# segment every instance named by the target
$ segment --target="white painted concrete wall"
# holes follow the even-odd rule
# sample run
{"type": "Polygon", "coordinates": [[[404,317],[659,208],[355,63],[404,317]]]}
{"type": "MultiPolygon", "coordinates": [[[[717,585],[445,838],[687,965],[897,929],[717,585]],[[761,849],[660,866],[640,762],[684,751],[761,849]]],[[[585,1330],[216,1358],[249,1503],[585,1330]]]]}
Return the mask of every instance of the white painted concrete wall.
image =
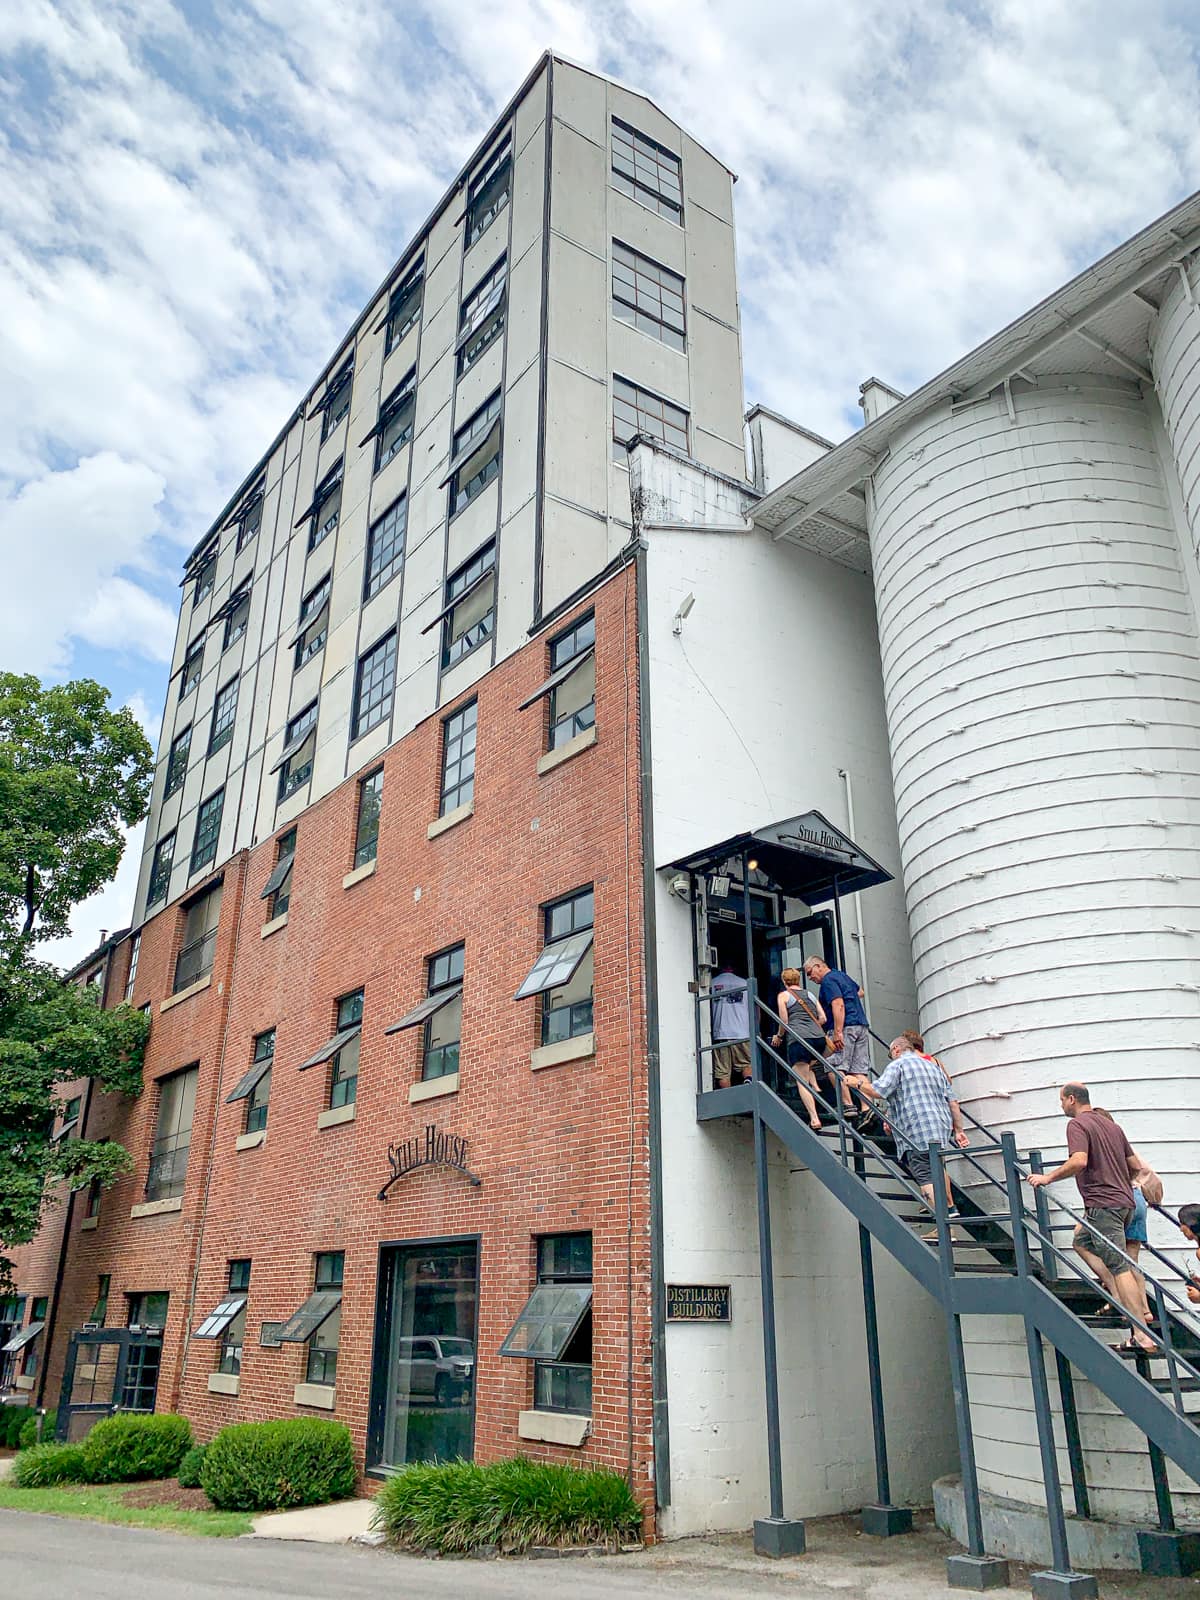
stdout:
{"type": "MultiPolygon", "coordinates": [[[[646,531],[655,856],[658,866],[740,830],[815,808],[846,826],[843,767],[853,775],[857,841],[886,864],[898,861],[870,580],[759,534],[651,528],[646,531]],[[697,600],[677,639],[671,619],[688,592],[697,600]]],[[[669,1326],[666,1331],[673,1502],[662,1523],[667,1536],[746,1526],[768,1506],[753,1155],[748,1126],[696,1123],[691,941],[688,908],[667,893],[660,874],[657,895],[666,1277],[671,1282],[731,1282],[734,1320],[729,1327],[669,1326]]],[[[772,1142],[772,1185],[787,1511],[812,1516],[861,1506],[875,1496],[856,1229],[848,1214],[772,1142]]],[[[881,1252],[877,1254],[894,1491],[899,1500],[927,1501],[933,1478],[955,1463],[940,1311],[881,1252]]],[[[887,885],[862,897],[875,1025],[896,1031],[912,1019],[913,994],[906,922],[898,889],[887,885]]],[[[725,500],[693,484],[678,503],[725,500]]],[[[658,512],[669,510],[661,470],[655,479],[658,512]]]]}

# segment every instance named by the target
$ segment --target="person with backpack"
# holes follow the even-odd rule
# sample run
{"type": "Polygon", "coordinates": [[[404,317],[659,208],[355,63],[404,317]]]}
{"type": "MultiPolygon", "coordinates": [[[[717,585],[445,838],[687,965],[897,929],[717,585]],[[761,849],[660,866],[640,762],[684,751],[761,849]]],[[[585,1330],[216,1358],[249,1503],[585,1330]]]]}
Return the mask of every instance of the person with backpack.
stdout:
{"type": "Polygon", "coordinates": [[[800,970],[789,967],[782,972],[783,988],[777,997],[777,1008],[782,1026],[770,1041],[777,1051],[786,1044],[786,1059],[796,1078],[795,1086],[813,1131],[820,1131],[821,1123],[813,1092],[818,1089],[814,1066],[823,1051],[825,1015],[818,999],[802,988],[800,970]]]}

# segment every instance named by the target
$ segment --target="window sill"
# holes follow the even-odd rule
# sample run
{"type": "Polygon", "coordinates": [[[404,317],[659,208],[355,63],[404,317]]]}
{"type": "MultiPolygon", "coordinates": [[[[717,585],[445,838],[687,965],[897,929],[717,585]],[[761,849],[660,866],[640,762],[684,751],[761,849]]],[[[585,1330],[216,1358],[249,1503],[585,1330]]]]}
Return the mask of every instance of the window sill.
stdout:
{"type": "Polygon", "coordinates": [[[330,1411],[335,1410],[335,1390],[333,1386],[309,1383],[305,1382],[295,1385],[293,1398],[296,1405],[312,1407],[330,1411]]]}
{"type": "Polygon", "coordinates": [[[595,1036],[593,1031],[589,1033],[533,1049],[530,1058],[531,1069],[536,1071],[595,1055],[595,1036]]]}
{"type": "Polygon", "coordinates": [[[581,1446],[590,1435],[592,1424],[592,1417],[578,1414],[536,1410],[520,1411],[518,1418],[518,1436],[523,1439],[534,1440],[575,1447],[581,1446]]]}
{"type": "Polygon", "coordinates": [[[90,1231],[95,1230],[98,1226],[99,1220],[99,1216],[83,1217],[80,1226],[80,1231],[90,1231]]]}
{"type": "Polygon", "coordinates": [[[210,987],[212,980],[211,972],[201,979],[179,991],[160,1003],[160,1014],[168,1011],[183,1002],[210,987]]]}
{"type": "Polygon", "coordinates": [[[473,800],[455,808],[437,819],[428,826],[427,837],[433,839],[465,821],[473,815],[473,800]]]}
{"type": "Polygon", "coordinates": [[[218,1372],[208,1374],[207,1387],[209,1391],[218,1394],[236,1396],[240,1389],[240,1375],[218,1372]]]}
{"type": "Polygon", "coordinates": [[[236,1137],[235,1150],[242,1151],[261,1147],[266,1141],[266,1128],[248,1132],[244,1132],[236,1137]]]}
{"type": "Polygon", "coordinates": [[[265,923],[260,930],[260,938],[265,939],[287,926],[290,915],[286,911],[273,919],[265,923]]]}
{"type": "Polygon", "coordinates": [[[424,1101],[458,1092],[460,1075],[456,1072],[432,1080],[417,1082],[410,1086],[408,1096],[410,1104],[424,1101]]]}
{"type": "Polygon", "coordinates": [[[345,875],[342,881],[342,889],[348,889],[375,874],[377,862],[375,858],[345,875]]]}
{"type": "Polygon", "coordinates": [[[181,1211],[183,1203],[182,1195],[163,1199],[136,1204],[130,1208],[130,1218],[136,1218],[159,1215],[181,1211]]]}
{"type": "Polygon", "coordinates": [[[21,1375],[17,1375],[14,1380],[16,1389],[26,1391],[31,1391],[35,1388],[36,1382],[36,1378],[32,1376],[21,1375]]]}
{"type": "Polygon", "coordinates": [[[355,1103],[326,1109],[318,1114],[317,1127],[321,1129],[350,1122],[355,1119],[356,1111],[355,1103]]]}
{"type": "Polygon", "coordinates": [[[536,769],[539,776],[555,769],[597,743],[597,734],[594,725],[556,749],[547,752],[539,758],[536,769]]]}

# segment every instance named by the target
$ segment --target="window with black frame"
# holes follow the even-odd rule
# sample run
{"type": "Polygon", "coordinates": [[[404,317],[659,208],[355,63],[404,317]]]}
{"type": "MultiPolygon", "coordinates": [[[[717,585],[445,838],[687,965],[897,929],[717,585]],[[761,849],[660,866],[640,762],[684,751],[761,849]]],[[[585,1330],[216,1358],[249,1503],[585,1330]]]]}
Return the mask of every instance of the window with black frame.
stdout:
{"type": "Polygon", "coordinates": [[[354,741],[386,720],[390,714],[395,682],[396,630],[394,628],[360,657],[357,666],[350,736],[354,741]]]}
{"type": "Polygon", "coordinates": [[[175,835],[173,831],[158,841],[155,847],[147,893],[147,908],[168,897],[175,844],[175,835]]]}
{"type": "Polygon", "coordinates": [[[202,676],[204,649],[204,640],[202,636],[190,645],[181,670],[180,701],[196,689],[202,676]]]}
{"type": "Polygon", "coordinates": [[[183,914],[179,949],[176,957],[172,992],[177,993],[210,975],[214,963],[222,894],[222,883],[218,882],[186,904],[183,914]]]}
{"type": "Polygon", "coordinates": [[[246,1133],[262,1132],[267,1125],[272,1064],[275,1050],[276,1029],[272,1028],[255,1036],[253,1048],[252,1067],[258,1075],[245,1096],[246,1106],[244,1129],[246,1133]]]}
{"type": "Polygon", "coordinates": [[[350,408],[354,370],[354,363],[352,358],[331,378],[320,403],[322,412],[321,443],[328,439],[348,413],[350,408]]]}
{"type": "Polygon", "coordinates": [[[344,1274],[344,1251],[318,1253],[315,1259],[314,1282],[314,1296],[337,1296],[337,1301],[310,1334],[307,1341],[306,1382],[330,1386],[335,1384],[341,1317],[340,1301],[344,1274]]]}
{"type": "Polygon", "coordinates": [[[130,954],[128,972],[122,998],[127,1002],[131,999],[135,985],[140,954],[141,939],[142,935],[140,929],[133,934],[130,946],[130,954]]]}
{"type": "Polygon", "coordinates": [[[392,351],[419,322],[422,308],[424,283],[424,268],[423,263],[390,294],[385,325],[385,356],[390,355],[392,351]]]}
{"type": "Polygon", "coordinates": [[[159,1097],[155,1136],[151,1149],[144,1196],[149,1203],[183,1196],[198,1078],[198,1065],[193,1065],[157,1081],[159,1097]]]}
{"type": "Polygon", "coordinates": [[[677,223],[682,221],[681,157],[626,123],[613,116],[611,130],[612,185],[652,211],[677,223]]]}
{"type": "Polygon", "coordinates": [[[625,465],[628,460],[627,441],[639,436],[655,439],[686,454],[688,450],[688,430],[689,416],[686,410],[654,393],[614,374],[613,381],[613,398],[612,457],[618,464],[625,465]]]}
{"type": "Polygon", "coordinates": [[[507,256],[502,256],[464,300],[460,309],[458,342],[458,373],[461,377],[503,332],[505,320],[507,281],[507,256]]]}
{"type": "Polygon", "coordinates": [[[278,803],[282,803],[307,784],[311,777],[315,751],[318,702],[314,700],[289,720],[285,728],[284,747],[271,770],[278,772],[278,803]]]}
{"type": "Polygon", "coordinates": [[[473,802],[477,739],[478,704],[472,699],[443,720],[442,773],[439,814],[443,816],[473,802]]]}
{"type": "Polygon", "coordinates": [[[364,601],[372,598],[400,573],[403,566],[407,520],[407,497],[402,496],[371,524],[368,534],[364,581],[364,601]]]}
{"type": "Polygon", "coordinates": [[[501,393],[497,391],[455,433],[449,479],[449,516],[455,516],[482,493],[499,474],[501,449],[501,393]]]}
{"type": "Polygon", "coordinates": [[[227,1292],[219,1304],[204,1319],[193,1333],[193,1338],[220,1341],[216,1370],[220,1373],[235,1377],[240,1375],[246,1323],[246,1310],[252,1262],[248,1259],[238,1259],[228,1262],[227,1292]]]}
{"type": "Polygon", "coordinates": [[[612,288],[612,309],[615,317],[680,352],[686,350],[685,279],[664,266],[613,239],[612,288]]]}
{"type": "Polygon", "coordinates": [[[477,171],[468,186],[466,217],[466,247],[468,248],[481,237],[493,221],[508,204],[512,186],[512,151],[511,140],[507,135],[477,171]]]}
{"type": "Polygon", "coordinates": [[[250,579],[246,579],[226,604],[222,650],[227,650],[246,634],[250,610],[251,592],[250,579]]]}
{"type": "Polygon", "coordinates": [[[239,679],[235,677],[219,689],[215,700],[207,754],[211,757],[233,738],[238,698],[239,679]]]}
{"type": "Polygon", "coordinates": [[[461,1035],[462,1010],[461,995],[464,971],[464,944],[459,944],[427,959],[427,993],[430,1000],[439,1002],[425,1021],[422,1057],[422,1079],[428,1081],[458,1073],[461,1035]]]}
{"type": "Polygon", "coordinates": [[[131,1293],[127,1297],[127,1327],[144,1335],[128,1346],[119,1407],[120,1411],[151,1412],[155,1409],[162,1348],[162,1335],[167,1316],[169,1297],[166,1292],[131,1293]]]}
{"type": "Polygon", "coordinates": [[[294,669],[298,670],[323,649],[327,639],[331,582],[331,574],[327,573],[302,599],[298,623],[298,631],[292,641],[294,648],[294,669]]]}
{"type": "Polygon", "coordinates": [[[299,529],[306,521],[310,524],[307,549],[310,554],[337,528],[340,518],[342,491],[343,459],[339,459],[316,487],[312,500],[295,521],[295,527],[299,529]]]}
{"type": "Polygon", "coordinates": [[[221,788],[201,802],[197,812],[196,826],[190,863],[190,873],[194,874],[210,865],[217,855],[225,789],[221,788]]]}
{"type": "Polygon", "coordinates": [[[590,1415],[592,1410],[592,1234],[586,1233],[541,1236],[537,1242],[537,1284],[500,1348],[500,1355],[531,1360],[534,1365],[534,1404],[536,1409],[590,1415]]]}
{"type": "Polygon", "coordinates": [[[292,886],[292,879],[297,839],[297,828],[292,828],[278,837],[275,862],[259,896],[268,902],[267,921],[271,922],[284,915],[289,908],[292,886]]]}
{"type": "Polygon", "coordinates": [[[493,540],[448,578],[445,593],[446,602],[438,619],[423,631],[427,632],[440,621],[443,629],[442,669],[449,668],[488,640],[494,631],[496,586],[495,571],[496,547],[493,540]]]}
{"type": "Polygon", "coordinates": [[[364,991],[360,989],[339,999],[337,1006],[337,1033],[349,1035],[331,1057],[328,1106],[332,1109],[355,1104],[359,1064],[364,991]]]}
{"type": "Polygon", "coordinates": [[[353,869],[357,870],[376,860],[377,856],[384,775],[384,769],[380,767],[359,782],[356,818],[356,831],[353,869]]]}
{"type": "Polygon", "coordinates": [[[164,799],[176,792],[183,785],[187,772],[192,733],[190,724],[174,737],[170,748],[164,788],[164,799]]]}
{"type": "Polygon", "coordinates": [[[217,557],[216,547],[212,547],[211,551],[202,555],[194,568],[194,581],[192,603],[194,607],[212,594],[215,584],[217,557]]]}
{"type": "Polygon", "coordinates": [[[593,613],[589,613],[551,640],[549,648],[550,677],[518,709],[525,710],[544,699],[548,707],[547,730],[547,750],[559,749],[592,730],[595,725],[595,621],[593,613]]]}
{"type": "Polygon", "coordinates": [[[236,548],[235,553],[240,553],[257,535],[261,527],[265,497],[266,481],[264,476],[252,488],[231,520],[237,524],[236,548]]]}
{"type": "Polygon", "coordinates": [[[374,473],[379,473],[412,439],[414,427],[416,390],[416,369],[412,368],[392,391],[381,406],[379,416],[374,428],[360,442],[360,448],[374,439],[374,473]]]}
{"type": "Polygon", "coordinates": [[[543,907],[543,948],[514,998],[541,997],[541,1043],[546,1046],[589,1035],[593,1032],[593,986],[594,892],[590,885],[543,907]]]}

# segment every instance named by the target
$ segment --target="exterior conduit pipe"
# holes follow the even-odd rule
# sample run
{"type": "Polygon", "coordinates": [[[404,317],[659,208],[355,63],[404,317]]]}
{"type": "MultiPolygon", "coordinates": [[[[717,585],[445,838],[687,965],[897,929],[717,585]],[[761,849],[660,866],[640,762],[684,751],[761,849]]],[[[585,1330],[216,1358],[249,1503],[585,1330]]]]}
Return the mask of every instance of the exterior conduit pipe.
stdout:
{"type": "MultiPolygon", "coordinates": [[[[865,936],[860,894],[855,893],[852,897],[855,922],[855,931],[852,936],[857,944],[860,969],[861,985],[864,993],[867,1016],[872,1016],[867,947],[865,936]]],[[[852,841],[856,839],[852,778],[848,769],[840,768],[839,773],[844,785],[848,836],[852,841]]]]}

